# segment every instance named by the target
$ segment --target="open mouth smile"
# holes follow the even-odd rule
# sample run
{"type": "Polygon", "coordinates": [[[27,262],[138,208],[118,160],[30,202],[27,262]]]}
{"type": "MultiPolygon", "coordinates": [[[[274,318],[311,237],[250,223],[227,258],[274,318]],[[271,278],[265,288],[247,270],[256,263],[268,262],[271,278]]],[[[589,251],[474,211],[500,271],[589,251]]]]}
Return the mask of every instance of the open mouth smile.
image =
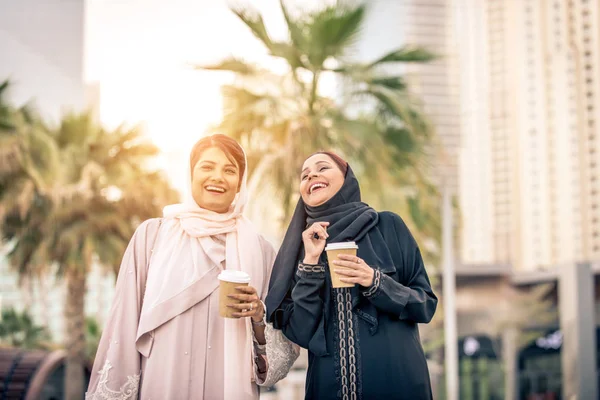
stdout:
{"type": "Polygon", "coordinates": [[[327,183],[321,182],[316,182],[312,184],[311,184],[309,188],[309,194],[313,194],[318,191],[328,187],[329,186],[327,183]]]}
{"type": "Polygon", "coordinates": [[[219,186],[213,185],[207,185],[206,187],[205,185],[205,190],[209,191],[210,192],[217,193],[221,194],[226,192],[225,188],[219,186]]]}

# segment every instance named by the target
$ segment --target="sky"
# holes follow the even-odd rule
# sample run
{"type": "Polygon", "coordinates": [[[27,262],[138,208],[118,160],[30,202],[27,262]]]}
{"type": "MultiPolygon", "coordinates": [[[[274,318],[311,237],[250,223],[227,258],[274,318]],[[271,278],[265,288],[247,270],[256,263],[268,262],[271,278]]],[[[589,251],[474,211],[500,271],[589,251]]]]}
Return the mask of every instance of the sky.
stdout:
{"type": "MultiPolygon", "coordinates": [[[[216,124],[222,116],[220,86],[232,80],[230,73],[195,71],[190,66],[195,63],[212,63],[234,54],[248,60],[270,64],[265,50],[249,31],[228,8],[225,0],[87,0],[86,19],[86,48],[85,81],[99,81],[101,97],[100,112],[102,121],[111,127],[123,122],[142,122],[155,143],[165,151],[181,149],[195,142],[209,124],[216,124]]],[[[285,38],[286,31],[277,0],[253,0],[252,4],[263,14],[271,34],[277,38],[285,38]]],[[[318,3],[311,0],[305,3],[318,3]]]]}
{"type": "MultiPolygon", "coordinates": [[[[97,82],[100,89],[100,120],[111,129],[121,124],[141,124],[148,136],[163,152],[155,163],[156,167],[165,170],[173,185],[184,194],[189,191],[188,183],[187,158],[189,149],[204,133],[209,126],[218,123],[222,117],[222,100],[219,87],[233,80],[231,73],[199,71],[192,69],[192,64],[210,64],[233,55],[277,70],[282,66],[268,56],[266,50],[243,23],[229,9],[228,5],[249,3],[215,0],[86,0],[85,49],[85,82],[97,82]]],[[[262,14],[271,38],[284,40],[288,34],[278,0],[252,0],[252,6],[262,14]]],[[[324,2],[316,0],[301,0],[302,8],[309,9],[324,2]]]]}

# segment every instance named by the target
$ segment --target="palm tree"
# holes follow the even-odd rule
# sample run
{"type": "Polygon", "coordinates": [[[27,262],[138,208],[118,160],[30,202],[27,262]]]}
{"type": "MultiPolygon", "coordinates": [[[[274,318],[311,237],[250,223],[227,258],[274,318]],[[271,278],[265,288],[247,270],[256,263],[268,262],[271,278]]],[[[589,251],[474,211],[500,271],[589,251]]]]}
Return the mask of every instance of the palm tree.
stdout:
{"type": "Polygon", "coordinates": [[[58,164],[57,149],[48,129],[43,125],[38,117],[26,106],[18,108],[12,107],[5,98],[10,84],[6,81],[0,85],[0,222],[9,211],[16,211],[23,217],[26,213],[36,191],[45,192],[48,188],[49,184],[54,178],[54,173],[58,164]]]}
{"type": "MultiPolygon", "coordinates": [[[[33,205],[38,210],[44,209],[45,205],[42,194],[47,194],[51,183],[55,177],[58,164],[58,155],[56,145],[49,131],[31,111],[25,106],[18,108],[9,103],[7,99],[7,94],[10,88],[10,83],[6,81],[0,85],[0,226],[3,239],[12,237],[10,220],[23,219],[29,216],[33,205]]],[[[22,261],[27,264],[31,258],[33,247],[31,245],[21,253],[26,258],[22,261]]],[[[20,278],[26,277],[22,274],[20,278]]]]}
{"type": "Polygon", "coordinates": [[[86,290],[86,277],[93,263],[97,263],[116,271],[129,240],[140,221],[158,215],[163,204],[176,201],[176,193],[159,173],[147,171],[145,164],[158,152],[157,148],[147,142],[136,128],[130,129],[119,128],[110,133],[96,124],[88,113],[65,116],[59,127],[50,133],[60,162],[49,187],[44,191],[35,191],[26,215],[14,212],[8,214],[3,228],[4,239],[12,243],[8,257],[20,276],[38,276],[54,272],[66,280],[67,296],[65,308],[67,362],[66,387],[67,399],[80,399],[83,392],[83,365],[86,358],[84,301],[86,290]]]}
{"type": "Polygon", "coordinates": [[[233,57],[212,65],[198,65],[196,69],[233,72],[236,77],[235,83],[223,87],[224,119],[214,130],[237,138],[248,151],[249,166],[257,166],[250,171],[250,188],[272,188],[284,211],[282,222],[287,222],[293,207],[299,166],[307,155],[319,149],[333,149],[345,155],[361,178],[366,200],[381,204],[410,217],[408,222],[421,239],[439,237],[437,205],[434,210],[429,209],[437,196],[437,190],[428,179],[428,153],[432,146],[432,129],[421,112],[418,103],[409,92],[404,78],[394,71],[395,64],[428,62],[434,56],[422,48],[405,47],[394,50],[370,62],[360,64],[348,58],[363,26],[366,5],[334,5],[310,12],[295,12],[280,0],[289,35],[286,41],[274,41],[269,35],[261,15],[251,8],[236,8],[232,10],[266,48],[271,56],[285,64],[287,73],[279,74],[233,57]],[[338,100],[327,96],[318,90],[326,79],[343,83],[343,90],[338,100]]]}
{"type": "Polygon", "coordinates": [[[45,327],[36,325],[30,315],[27,311],[19,312],[12,308],[2,309],[0,324],[0,343],[8,346],[29,349],[47,349],[51,338],[49,333],[45,327]]]}

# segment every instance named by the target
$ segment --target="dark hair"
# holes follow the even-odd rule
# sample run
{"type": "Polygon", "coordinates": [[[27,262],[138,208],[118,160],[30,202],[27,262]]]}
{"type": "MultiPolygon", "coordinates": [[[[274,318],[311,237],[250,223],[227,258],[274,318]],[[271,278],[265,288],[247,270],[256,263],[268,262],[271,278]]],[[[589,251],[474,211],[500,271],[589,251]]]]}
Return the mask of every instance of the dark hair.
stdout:
{"type": "Polygon", "coordinates": [[[190,156],[190,171],[193,176],[193,170],[201,155],[205,150],[212,147],[216,147],[222,150],[230,161],[238,165],[240,180],[243,176],[246,168],[246,162],[244,152],[242,148],[237,141],[223,134],[213,134],[213,135],[200,139],[193,147],[190,156]]]}
{"type": "Polygon", "coordinates": [[[317,154],[323,154],[328,156],[332,159],[342,172],[344,176],[345,176],[348,169],[348,163],[343,158],[336,154],[332,152],[328,151],[319,151],[310,155],[307,159],[317,154]]]}

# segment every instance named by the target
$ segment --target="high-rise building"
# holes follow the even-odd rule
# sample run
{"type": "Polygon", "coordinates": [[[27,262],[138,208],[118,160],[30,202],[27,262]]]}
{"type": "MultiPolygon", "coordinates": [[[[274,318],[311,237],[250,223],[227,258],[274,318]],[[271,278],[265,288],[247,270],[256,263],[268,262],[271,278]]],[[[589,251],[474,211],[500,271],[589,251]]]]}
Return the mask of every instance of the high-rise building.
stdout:
{"type": "Polygon", "coordinates": [[[598,99],[600,75],[598,69],[598,3],[590,1],[524,1],[456,0],[455,4],[460,67],[462,104],[461,203],[466,211],[462,255],[465,262],[510,262],[516,268],[527,270],[586,260],[600,259],[600,232],[598,145],[598,99]],[[485,203],[486,215],[471,212],[479,205],[471,200],[479,196],[491,198],[491,205],[485,203]],[[472,112],[464,112],[473,105],[472,112]],[[470,132],[468,126],[476,127],[470,132]]]}
{"type": "Polygon", "coordinates": [[[24,0],[18,1],[0,0],[0,81],[8,79],[12,82],[11,99],[17,104],[33,102],[35,106],[47,119],[58,120],[63,111],[83,108],[85,99],[84,70],[84,0],[59,1],[37,0],[24,0]]]}
{"type": "Polygon", "coordinates": [[[508,0],[415,0],[391,1],[380,0],[369,3],[371,9],[361,45],[361,57],[369,58],[373,52],[409,44],[425,46],[440,56],[434,63],[406,67],[412,88],[421,98],[446,151],[438,172],[448,178],[458,197],[462,212],[460,259],[466,264],[509,263],[517,269],[528,270],[587,260],[600,260],[600,151],[599,110],[600,81],[599,2],[589,0],[560,1],[508,0]]]}

